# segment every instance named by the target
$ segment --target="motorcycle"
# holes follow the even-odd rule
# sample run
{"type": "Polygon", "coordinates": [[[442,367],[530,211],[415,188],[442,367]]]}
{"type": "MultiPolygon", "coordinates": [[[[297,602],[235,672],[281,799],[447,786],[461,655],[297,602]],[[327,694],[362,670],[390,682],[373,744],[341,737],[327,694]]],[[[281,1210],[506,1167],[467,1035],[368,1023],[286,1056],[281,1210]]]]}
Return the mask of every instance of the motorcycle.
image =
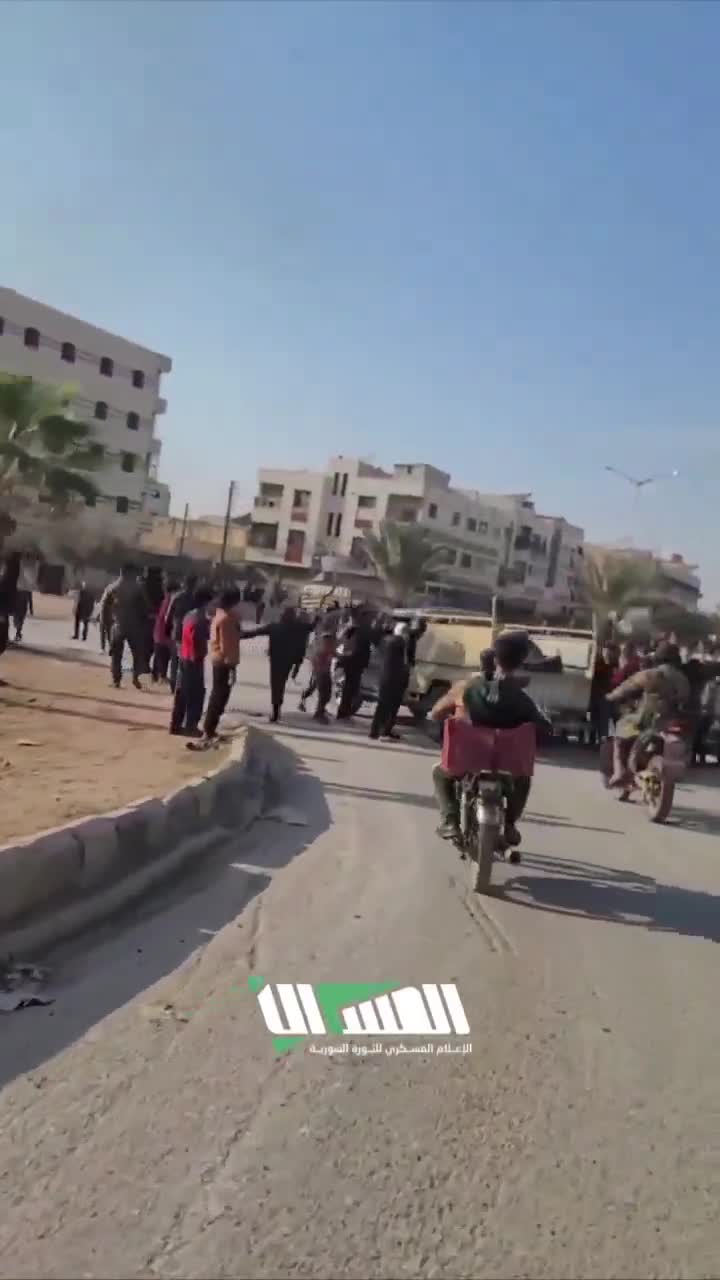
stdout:
{"type": "MultiPolygon", "coordinates": [[[[688,761],[688,725],[679,718],[661,731],[651,731],[641,734],[632,748],[629,759],[627,785],[618,789],[618,800],[628,801],[633,791],[638,790],[651,822],[660,824],[666,821],[672,809],[675,787],[684,775],[688,761]]],[[[613,773],[613,740],[609,737],[601,746],[600,763],[603,782],[607,789],[613,773]]]]}
{"type": "Polygon", "coordinates": [[[519,861],[519,852],[508,847],[505,836],[507,802],[512,793],[515,778],[533,776],[536,748],[536,729],[532,723],[506,730],[475,726],[463,718],[452,717],[444,722],[442,764],[445,772],[454,779],[459,817],[459,834],[455,843],[470,864],[475,893],[489,893],[495,854],[506,854],[508,861],[519,861]]]}
{"type": "Polygon", "coordinates": [[[459,817],[459,835],[455,842],[462,855],[473,864],[473,889],[480,894],[489,892],[495,854],[508,854],[508,861],[520,861],[520,855],[516,850],[508,848],[503,834],[505,827],[505,809],[509,790],[513,785],[513,779],[508,773],[485,771],[477,774],[467,774],[455,783],[459,817]]]}

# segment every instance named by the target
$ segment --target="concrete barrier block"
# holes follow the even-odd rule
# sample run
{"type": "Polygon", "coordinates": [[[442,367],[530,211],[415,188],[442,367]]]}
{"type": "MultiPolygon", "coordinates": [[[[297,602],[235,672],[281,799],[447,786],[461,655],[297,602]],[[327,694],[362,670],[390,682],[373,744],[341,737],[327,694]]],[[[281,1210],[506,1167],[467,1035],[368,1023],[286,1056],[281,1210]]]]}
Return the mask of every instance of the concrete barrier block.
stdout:
{"type": "Polygon", "coordinates": [[[82,873],[83,849],[73,830],[60,828],[29,840],[0,848],[0,923],[14,921],[80,888],[82,873]]]}
{"type": "Polygon", "coordinates": [[[118,855],[123,874],[127,874],[143,865],[158,853],[165,843],[166,810],[162,800],[152,800],[145,801],[113,814],[118,842],[118,855]]]}
{"type": "Polygon", "coordinates": [[[210,818],[213,814],[216,802],[217,782],[216,777],[210,775],[204,778],[189,782],[187,790],[193,794],[199,817],[202,821],[210,818]]]}
{"type": "Polygon", "coordinates": [[[178,842],[194,834],[199,825],[200,817],[197,791],[194,786],[188,785],[166,795],[161,802],[165,812],[165,846],[170,849],[178,842]]]}
{"type": "Polygon", "coordinates": [[[122,868],[116,824],[113,818],[101,816],[87,819],[74,828],[74,832],[81,844],[83,852],[83,863],[81,885],[83,889],[91,889],[108,882],[122,874],[122,868]]]}
{"type": "Polygon", "coordinates": [[[215,814],[218,821],[224,826],[231,828],[244,823],[252,784],[244,765],[239,763],[228,766],[218,777],[215,786],[215,814]]]}

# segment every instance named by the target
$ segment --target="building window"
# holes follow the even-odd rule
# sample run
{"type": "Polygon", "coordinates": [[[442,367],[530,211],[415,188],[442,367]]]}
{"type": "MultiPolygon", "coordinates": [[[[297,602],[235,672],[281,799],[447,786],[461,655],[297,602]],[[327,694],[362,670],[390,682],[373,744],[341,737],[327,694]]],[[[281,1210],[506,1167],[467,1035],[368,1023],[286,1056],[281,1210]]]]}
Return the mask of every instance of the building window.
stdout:
{"type": "Polygon", "coordinates": [[[340,477],[339,473],[334,473],[332,490],[333,496],[337,496],[339,487],[340,477]]]}
{"type": "Polygon", "coordinates": [[[376,496],[366,495],[360,495],[358,499],[358,508],[369,509],[375,509],[377,502],[376,496]]]}
{"type": "Polygon", "coordinates": [[[340,494],[340,496],[344,498],[346,496],[348,480],[348,475],[346,472],[342,477],[342,484],[340,494]]]}
{"type": "Polygon", "coordinates": [[[466,523],[467,530],[471,532],[476,532],[477,528],[477,522],[476,518],[472,517],[468,517],[466,523]]]}
{"type": "Polygon", "coordinates": [[[129,510],[129,498],[122,496],[116,498],[116,512],[119,514],[127,514],[129,510]]]}
{"type": "Polygon", "coordinates": [[[142,389],[145,384],[145,373],[141,370],[137,369],[132,371],[132,386],[138,389],[142,389]]]}
{"type": "Polygon", "coordinates": [[[342,513],[338,512],[336,516],[335,525],[335,536],[338,537],[340,536],[342,524],[342,513]]]}
{"type": "Polygon", "coordinates": [[[460,563],[462,568],[472,568],[472,556],[468,553],[462,553],[460,563]]]}
{"type": "Polygon", "coordinates": [[[332,536],[333,531],[334,513],[330,512],[327,517],[326,530],[326,536],[332,536]]]}
{"type": "Polygon", "coordinates": [[[417,513],[415,508],[406,508],[401,511],[400,517],[400,521],[409,523],[416,521],[417,513]]]}
{"type": "Polygon", "coordinates": [[[38,330],[29,326],[24,332],[24,345],[29,348],[35,349],[39,349],[40,336],[38,330]]]}
{"type": "Polygon", "coordinates": [[[112,377],[114,373],[114,363],[112,359],[104,355],[100,360],[99,370],[101,375],[109,377],[112,377]]]}
{"type": "Polygon", "coordinates": [[[479,532],[482,534],[488,534],[488,522],[484,521],[480,521],[479,526],[479,532]]]}
{"type": "Polygon", "coordinates": [[[428,509],[428,514],[429,518],[434,519],[437,517],[437,504],[433,503],[430,503],[428,509]]]}
{"type": "Polygon", "coordinates": [[[455,565],[457,560],[457,552],[453,549],[445,549],[445,564],[449,566],[455,565]]]}
{"type": "Polygon", "coordinates": [[[108,416],[108,406],[106,402],[98,401],[95,406],[94,417],[99,420],[106,420],[108,416]]]}
{"type": "Polygon", "coordinates": [[[139,415],[135,412],[132,411],[127,414],[126,422],[128,429],[136,431],[139,429],[140,420],[139,415]]]}
{"type": "Polygon", "coordinates": [[[130,473],[134,472],[135,468],[136,457],[134,453],[124,452],[121,459],[121,467],[124,472],[130,473]]]}
{"type": "Polygon", "coordinates": [[[61,349],[61,359],[66,362],[71,363],[75,363],[76,357],[76,349],[74,344],[70,342],[63,342],[61,349]]]}
{"type": "Polygon", "coordinates": [[[452,518],[452,523],[451,521],[453,527],[458,527],[460,524],[461,516],[461,512],[454,512],[452,518]]]}
{"type": "Polygon", "coordinates": [[[0,318],[0,334],[1,336],[4,332],[4,319],[1,315],[0,318]]]}
{"type": "Polygon", "coordinates": [[[96,496],[94,495],[86,498],[85,501],[85,505],[88,507],[96,507],[96,496]]]}

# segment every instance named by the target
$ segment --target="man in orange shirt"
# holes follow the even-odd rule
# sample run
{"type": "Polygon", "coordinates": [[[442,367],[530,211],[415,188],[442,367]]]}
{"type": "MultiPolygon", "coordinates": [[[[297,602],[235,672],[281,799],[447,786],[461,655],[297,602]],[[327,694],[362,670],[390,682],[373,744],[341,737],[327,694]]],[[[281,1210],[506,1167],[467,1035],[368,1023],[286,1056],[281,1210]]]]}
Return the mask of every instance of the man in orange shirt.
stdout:
{"type": "Polygon", "coordinates": [[[210,740],[216,737],[219,723],[228,701],[240,655],[240,622],[236,611],[241,599],[240,591],[236,588],[229,588],[221,594],[218,607],[212,619],[210,631],[209,654],[212,666],[212,686],[204,722],[204,739],[210,740]]]}

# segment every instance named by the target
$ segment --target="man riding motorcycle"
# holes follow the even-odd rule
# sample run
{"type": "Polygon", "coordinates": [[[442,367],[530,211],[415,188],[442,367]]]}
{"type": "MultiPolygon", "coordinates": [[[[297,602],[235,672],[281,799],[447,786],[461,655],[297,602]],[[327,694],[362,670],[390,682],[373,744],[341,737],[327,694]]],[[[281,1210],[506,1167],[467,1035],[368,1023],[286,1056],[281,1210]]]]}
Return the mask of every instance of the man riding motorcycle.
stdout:
{"type": "MultiPolygon", "coordinates": [[[[482,655],[483,673],[457,683],[433,707],[429,718],[438,723],[451,715],[469,719],[474,725],[505,729],[512,729],[531,722],[552,732],[550,723],[522,687],[527,681],[516,673],[528,656],[530,645],[528,634],[520,630],[503,632],[498,638],[494,652],[496,674],[491,676],[490,650],[482,655]]],[[[432,769],[435,794],[442,820],[437,832],[442,838],[454,839],[459,833],[459,817],[454,779],[438,764],[432,769]]],[[[512,793],[506,807],[505,843],[510,847],[516,847],[522,839],[516,825],[522,814],[529,795],[531,778],[515,778],[512,793]]]]}
{"type": "Polygon", "coordinates": [[[633,748],[637,746],[642,735],[648,732],[661,732],[668,724],[688,703],[690,696],[690,685],[682,670],[682,661],[679,648],[668,642],[662,642],[655,651],[651,666],[636,673],[624,681],[607,696],[608,704],[620,703],[641,695],[639,704],[620,718],[617,724],[613,750],[613,773],[609,783],[611,787],[621,788],[627,786],[633,748]]]}

